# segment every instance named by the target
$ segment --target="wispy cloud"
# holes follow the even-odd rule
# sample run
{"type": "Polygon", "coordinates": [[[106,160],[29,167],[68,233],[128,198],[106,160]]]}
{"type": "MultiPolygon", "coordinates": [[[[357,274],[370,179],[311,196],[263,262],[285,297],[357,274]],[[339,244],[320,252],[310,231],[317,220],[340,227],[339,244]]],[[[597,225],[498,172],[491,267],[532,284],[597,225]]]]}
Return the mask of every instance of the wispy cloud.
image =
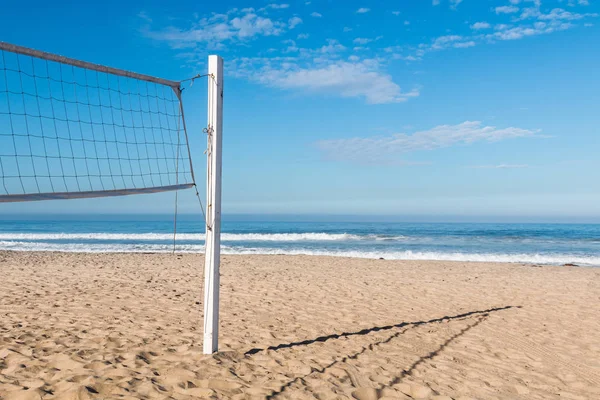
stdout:
{"type": "Polygon", "coordinates": [[[488,29],[492,26],[488,23],[486,22],[477,22],[471,25],[471,29],[476,30],[488,29]]]}
{"type": "MultiPolygon", "coordinates": [[[[416,54],[411,57],[415,60],[421,59],[427,52],[446,49],[451,48],[466,48],[476,46],[476,43],[471,36],[451,35],[445,35],[432,39],[432,43],[421,44],[416,52],[416,54]]],[[[410,61],[411,59],[405,58],[410,61]]]]}
{"type": "MultiPolygon", "coordinates": [[[[326,56],[323,62],[317,65],[299,66],[286,60],[268,61],[263,60],[247,59],[240,60],[243,65],[239,65],[236,71],[246,77],[268,86],[283,89],[299,90],[310,93],[317,93],[352,98],[356,97],[365,99],[367,103],[374,104],[401,102],[419,95],[419,91],[415,89],[408,92],[403,91],[392,79],[389,75],[381,71],[381,67],[377,60],[359,60],[356,56],[347,61],[341,60],[333,61],[326,56]],[[265,63],[256,73],[252,73],[256,66],[249,67],[250,63],[265,63]]],[[[323,53],[342,51],[344,47],[334,41],[319,50],[323,53]]]]}
{"type": "Polygon", "coordinates": [[[496,32],[483,36],[489,40],[513,40],[522,39],[523,37],[548,34],[569,29],[573,26],[571,23],[555,20],[548,22],[544,22],[540,21],[536,22],[532,25],[520,26],[513,27],[506,25],[496,27],[496,32]]]}
{"type": "Polygon", "coordinates": [[[550,13],[546,14],[540,14],[537,19],[544,20],[549,20],[553,21],[560,20],[573,21],[582,19],[588,17],[596,17],[599,15],[596,13],[585,13],[583,14],[571,12],[558,8],[554,8],[550,13]]]}
{"type": "Polygon", "coordinates": [[[384,37],[382,36],[378,36],[374,38],[355,38],[353,41],[354,44],[364,45],[373,42],[378,41],[384,37]]]}
{"type": "Polygon", "coordinates": [[[253,9],[246,9],[246,13],[242,12],[222,14],[217,14],[199,19],[189,29],[181,29],[172,26],[156,31],[145,28],[144,33],[151,38],[167,42],[174,48],[196,47],[200,42],[210,47],[217,47],[224,42],[235,40],[247,40],[257,36],[276,36],[281,34],[286,30],[294,27],[302,21],[298,18],[292,18],[287,22],[274,20],[255,14],[253,9]]]}
{"type": "Polygon", "coordinates": [[[496,14],[509,14],[516,13],[519,11],[519,7],[513,6],[498,6],[500,7],[496,7],[495,10],[496,14]]]}
{"type": "Polygon", "coordinates": [[[457,43],[461,43],[464,42],[464,38],[459,35],[446,35],[434,39],[431,48],[436,50],[448,47],[448,46],[455,47],[457,43]]]}
{"type": "Polygon", "coordinates": [[[365,44],[369,43],[373,41],[373,39],[365,38],[355,38],[353,41],[353,43],[358,44],[365,44]]]}
{"type": "Polygon", "coordinates": [[[289,4],[270,4],[266,6],[269,8],[276,9],[285,9],[289,8],[289,4]]]}
{"type": "Polygon", "coordinates": [[[535,130],[512,127],[504,128],[498,128],[494,126],[485,126],[481,121],[466,121],[457,125],[441,125],[428,130],[416,132],[412,134],[400,133],[385,137],[370,137],[343,139],[323,140],[316,143],[318,149],[322,151],[327,158],[338,160],[361,162],[365,160],[388,160],[403,154],[419,151],[428,151],[458,145],[467,145],[480,142],[489,143],[510,139],[538,136],[539,130],[535,130]]]}
{"type": "Polygon", "coordinates": [[[302,19],[296,16],[294,16],[288,20],[288,23],[289,29],[294,29],[295,27],[303,22],[302,19]]]}
{"type": "MultiPolygon", "coordinates": [[[[275,17],[268,13],[267,9],[285,10],[285,5],[272,3],[263,9],[233,9],[224,14],[216,14],[198,19],[187,29],[172,26],[158,30],[150,30],[150,24],[144,32],[149,37],[166,42],[175,49],[192,48],[183,54],[190,60],[203,57],[207,48],[232,49],[226,63],[228,73],[232,76],[282,90],[361,99],[370,104],[394,103],[402,102],[419,95],[419,91],[415,86],[404,91],[386,70],[386,61],[376,57],[360,56],[351,52],[367,51],[366,44],[380,40],[381,36],[373,38],[355,38],[352,43],[356,46],[351,50],[338,40],[329,39],[319,47],[303,47],[294,41],[310,37],[306,32],[290,37],[289,32],[304,22],[299,16],[285,17],[285,13],[275,17]],[[253,45],[251,41],[260,37],[279,36],[288,35],[267,47],[258,47],[255,56],[245,57],[236,48],[249,48],[253,45]]],[[[319,18],[321,14],[313,12],[312,17],[319,18]]]]}
{"type": "MultiPolygon", "coordinates": [[[[540,2],[536,0],[510,0],[511,4],[533,3],[533,7],[524,8],[518,17],[513,17],[510,24],[495,24],[493,33],[484,33],[480,31],[492,28],[488,22],[477,22],[471,25],[472,34],[464,35],[450,34],[431,39],[431,43],[421,43],[411,56],[416,60],[420,60],[427,52],[453,48],[466,48],[485,43],[493,43],[497,41],[516,40],[531,36],[549,34],[570,29],[576,26],[574,21],[598,17],[598,13],[578,13],[556,8],[546,13],[540,11],[540,2]]],[[[513,14],[519,11],[519,7],[511,6],[504,6],[495,8],[495,13],[504,14],[508,13],[513,14]]],[[[401,58],[406,60],[406,55],[401,58]]],[[[395,53],[394,57],[399,58],[395,53]]]]}
{"type": "MultiPolygon", "coordinates": [[[[139,13],[143,33],[148,37],[166,43],[192,62],[204,57],[208,49],[227,52],[227,68],[232,75],[246,78],[261,84],[288,90],[325,93],[345,97],[359,97],[370,103],[385,103],[400,102],[419,95],[416,89],[403,90],[388,71],[390,61],[401,60],[409,63],[421,60],[430,52],[452,49],[463,49],[504,40],[512,40],[567,30],[575,26],[592,25],[584,19],[598,17],[598,13],[584,13],[576,8],[542,9],[540,0],[508,0],[506,5],[489,10],[499,21],[493,26],[484,20],[475,22],[462,31],[429,38],[418,44],[395,44],[388,42],[381,46],[380,36],[374,38],[345,35],[319,43],[319,38],[309,41],[294,42],[309,37],[308,33],[292,32],[304,23],[302,17],[322,18],[321,14],[315,11],[302,14],[290,11],[288,3],[270,3],[261,8],[233,8],[226,12],[194,17],[187,26],[175,19],[168,20],[180,22],[169,26],[160,26],[156,19],[143,12],[139,13]],[[255,78],[262,73],[266,78],[255,78]],[[250,53],[253,57],[243,57],[250,53]]],[[[449,0],[444,3],[455,9],[463,0],[449,0]]],[[[564,3],[577,8],[585,4],[569,0],[564,3]]],[[[362,7],[354,10],[360,14],[367,14],[368,8],[362,7]]],[[[344,27],[343,32],[352,32],[352,27],[344,27]]],[[[432,0],[432,4],[437,5],[439,1],[432,0]]],[[[404,24],[409,25],[410,21],[405,19],[404,24]]],[[[401,12],[393,11],[396,16],[401,12]]]]}

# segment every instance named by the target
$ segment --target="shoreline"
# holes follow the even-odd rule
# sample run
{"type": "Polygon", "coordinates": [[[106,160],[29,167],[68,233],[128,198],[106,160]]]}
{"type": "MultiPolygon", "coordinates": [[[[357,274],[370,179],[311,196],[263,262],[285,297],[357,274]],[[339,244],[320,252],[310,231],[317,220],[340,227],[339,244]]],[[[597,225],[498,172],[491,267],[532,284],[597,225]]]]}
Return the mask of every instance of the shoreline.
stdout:
{"type": "Polygon", "coordinates": [[[311,398],[317,395],[322,399],[437,398],[533,399],[590,398],[600,397],[600,309],[596,307],[600,294],[600,269],[592,267],[533,266],[521,264],[466,262],[380,260],[317,256],[223,255],[221,271],[220,353],[209,357],[202,354],[202,281],[203,257],[199,254],[0,252],[0,335],[0,396],[7,400],[42,398],[133,398],[146,397],[186,399],[201,398],[311,398]]]}
{"type": "MultiPolygon", "coordinates": [[[[600,268],[600,264],[593,264],[575,261],[566,261],[570,259],[565,258],[564,262],[526,261],[516,260],[512,261],[500,260],[483,260],[480,256],[493,256],[502,257],[502,255],[472,253],[473,259],[427,258],[387,258],[376,255],[372,256],[340,254],[315,254],[306,252],[282,253],[232,253],[225,251],[221,251],[222,256],[244,257],[265,256],[313,257],[330,257],[338,259],[375,260],[379,260],[403,262],[435,262],[458,263],[481,263],[504,264],[521,264],[529,266],[545,266],[568,267],[593,268],[600,268]]],[[[26,253],[55,254],[119,254],[168,255],[172,254],[187,255],[195,255],[204,256],[204,251],[174,251],[170,250],[158,251],[149,251],[145,250],[135,251],[128,250],[118,251],[119,250],[111,251],[67,250],[39,250],[17,249],[0,249],[0,254],[3,252],[26,253]]],[[[471,253],[448,253],[453,255],[458,254],[469,256],[471,253]]],[[[420,254],[418,251],[413,254],[420,254]]],[[[510,256],[520,256],[518,255],[507,255],[510,256]]]]}

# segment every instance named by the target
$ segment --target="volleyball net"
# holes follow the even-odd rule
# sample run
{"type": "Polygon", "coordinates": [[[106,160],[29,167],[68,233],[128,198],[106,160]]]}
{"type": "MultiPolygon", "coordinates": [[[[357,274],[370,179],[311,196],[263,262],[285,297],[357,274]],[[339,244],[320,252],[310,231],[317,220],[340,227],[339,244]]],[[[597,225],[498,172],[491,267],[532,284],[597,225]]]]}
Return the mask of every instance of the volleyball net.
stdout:
{"type": "Polygon", "coordinates": [[[176,190],[192,187],[195,183],[182,103],[181,82],[163,79],[72,59],[6,43],[0,41],[0,202],[9,202],[115,196],[176,190]]]}

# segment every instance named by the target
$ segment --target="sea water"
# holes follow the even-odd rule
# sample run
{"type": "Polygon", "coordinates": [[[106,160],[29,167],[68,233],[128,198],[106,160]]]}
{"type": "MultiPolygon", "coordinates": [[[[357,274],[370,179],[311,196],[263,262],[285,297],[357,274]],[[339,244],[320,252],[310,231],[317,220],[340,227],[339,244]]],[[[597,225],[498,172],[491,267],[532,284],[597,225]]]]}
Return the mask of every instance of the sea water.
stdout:
{"type": "MultiPolygon", "coordinates": [[[[600,224],[536,224],[492,223],[431,223],[369,222],[311,221],[309,216],[301,220],[267,220],[245,216],[239,220],[225,217],[222,227],[222,254],[262,254],[317,255],[414,260],[486,261],[556,264],[574,263],[580,265],[600,266],[600,224]]],[[[172,216],[55,216],[4,218],[0,219],[0,249],[23,251],[107,252],[172,252],[174,247],[174,226],[172,216]]],[[[175,237],[175,251],[180,252],[202,252],[204,248],[204,225],[198,217],[180,216],[175,237]]]]}

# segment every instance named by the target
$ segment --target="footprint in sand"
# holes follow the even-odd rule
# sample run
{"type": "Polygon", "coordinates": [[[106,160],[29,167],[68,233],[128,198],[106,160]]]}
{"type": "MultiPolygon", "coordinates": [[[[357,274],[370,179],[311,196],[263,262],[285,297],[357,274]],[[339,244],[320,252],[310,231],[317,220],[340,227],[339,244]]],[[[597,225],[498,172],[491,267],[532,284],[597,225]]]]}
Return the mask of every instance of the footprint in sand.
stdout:
{"type": "Polygon", "coordinates": [[[380,394],[378,390],[371,388],[360,388],[351,393],[353,394],[352,395],[355,399],[360,400],[377,400],[380,398],[380,394]]]}
{"type": "Polygon", "coordinates": [[[2,399],[5,400],[41,400],[42,398],[40,392],[36,389],[31,389],[29,390],[24,390],[12,391],[7,393],[3,395],[2,399]]]}
{"type": "Polygon", "coordinates": [[[64,354],[58,354],[49,360],[48,367],[53,368],[60,370],[73,370],[78,369],[83,367],[83,364],[72,359],[68,355],[64,354]]]}
{"type": "Polygon", "coordinates": [[[234,390],[239,389],[243,386],[240,384],[223,380],[210,379],[208,382],[208,387],[212,389],[220,390],[225,391],[230,391],[234,390]]]}

